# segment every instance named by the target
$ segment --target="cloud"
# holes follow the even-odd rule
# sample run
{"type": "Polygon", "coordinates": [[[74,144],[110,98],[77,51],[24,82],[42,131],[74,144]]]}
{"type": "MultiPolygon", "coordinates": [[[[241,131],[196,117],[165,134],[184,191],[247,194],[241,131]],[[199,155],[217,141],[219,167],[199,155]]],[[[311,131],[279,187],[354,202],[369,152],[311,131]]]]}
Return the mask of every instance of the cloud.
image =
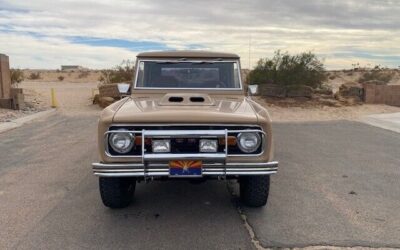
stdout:
{"type": "Polygon", "coordinates": [[[325,63],[332,68],[350,67],[352,63],[359,61],[396,67],[400,64],[398,57],[392,57],[400,53],[400,6],[397,1],[381,0],[350,1],[346,0],[337,1],[319,0],[302,1],[290,0],[277,1],[265,0],[241,1],[237,0],[213,1],[209,0],[197,1],[160,0],[146,1],[79,1],[75,0],[55,2],[48,0],[24,1],[18,0],[8,1],[0,0],[0,51],[11,56],[13,66],[34,67],[57,67],[62,63],[69,62],[95,68],[109,67],[125,59],[134,57],[137,52],[149,50],[180,49],[204,49],[235,52],[241,55],[243,67],[253,66],[260,57],[270,56],[278,49],[295,53],[310,50],[325,58],[325,63]]]}

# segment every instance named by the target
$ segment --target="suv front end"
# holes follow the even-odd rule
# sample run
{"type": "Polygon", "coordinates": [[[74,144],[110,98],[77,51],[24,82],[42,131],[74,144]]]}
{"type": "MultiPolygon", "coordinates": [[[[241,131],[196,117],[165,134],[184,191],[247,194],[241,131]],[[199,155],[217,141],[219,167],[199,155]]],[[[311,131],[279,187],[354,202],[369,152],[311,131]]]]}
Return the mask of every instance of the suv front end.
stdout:
{"type": "Polygon", "coordinates": [[[241,82],[239,57],[234,54],[203,52],[151,52],[138,55],[135,80],[131,87],[131,95],[126,97],[104,109],[99,122],[98,135],[100,162],[92,164],[94,174],[99,177],[100,192],[103,204],[111,208],[119,208],[128,206],[132,199],[137,182],[164,179],[172,180],[181,179],[199,180],[214,179],[238,179],[240,186],[240,197],[246,205],[258,207],[266,204],[269,191],[270,175],[277,172],[279,162],[273,161],[273,138],[270,118],[265,108],[245,96],[241,82]]]}

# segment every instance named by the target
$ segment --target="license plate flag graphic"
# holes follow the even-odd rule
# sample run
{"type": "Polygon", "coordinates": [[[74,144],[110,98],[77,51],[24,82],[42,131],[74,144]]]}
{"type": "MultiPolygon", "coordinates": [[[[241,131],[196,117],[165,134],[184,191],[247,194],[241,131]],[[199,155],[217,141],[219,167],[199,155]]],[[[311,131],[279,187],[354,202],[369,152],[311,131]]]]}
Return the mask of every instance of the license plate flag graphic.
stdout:
{"type": "Polygon", "coordinates": [[[200,161],[171,161],[169,164],[170,175],[173,176],[201,176],[202,174],[202,162],[200,161]]]}

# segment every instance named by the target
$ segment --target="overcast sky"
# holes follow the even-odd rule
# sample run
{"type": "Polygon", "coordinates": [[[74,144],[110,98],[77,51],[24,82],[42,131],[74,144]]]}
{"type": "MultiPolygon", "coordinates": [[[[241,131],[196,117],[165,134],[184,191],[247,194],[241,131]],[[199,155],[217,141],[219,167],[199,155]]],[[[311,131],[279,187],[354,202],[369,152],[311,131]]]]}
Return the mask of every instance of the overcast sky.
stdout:
{"type": "Polygon", "coordinates": [[[391,67],[400,67],[400,0],[279,0],[251,0],[247,1],[231,0],[219,1],[209,0],[193,1],[159,0],[134,1],[76,0],[66,1],[44,0],[0,0],[0,52],[9,55],[11,67],[32,68],[58,68],[62,64],[76,64],[92,68],[110,68],[125,59],[134,59],[137,52],[158,50],[196,49],[235,52],[242,57],[242,67],[254,66],[260,57],[269,57],[278,49],[292,53],[312,51],[321,57],[329,69],[348,68],[358,62],[363,66],[379,64],[391,67]]]}

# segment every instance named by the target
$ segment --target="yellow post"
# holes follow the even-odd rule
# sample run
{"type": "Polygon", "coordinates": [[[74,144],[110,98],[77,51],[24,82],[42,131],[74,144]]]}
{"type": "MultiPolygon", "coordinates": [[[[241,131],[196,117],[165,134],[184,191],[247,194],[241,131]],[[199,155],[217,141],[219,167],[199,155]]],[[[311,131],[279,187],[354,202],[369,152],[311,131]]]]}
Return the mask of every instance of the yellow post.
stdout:
{"type": "Polygon", "coordinates": [[[57,107],[57,103],[55,95],[55,91],[54,88],[51,88],[51,106],[52,108],[56,108],[57,107]]]}

